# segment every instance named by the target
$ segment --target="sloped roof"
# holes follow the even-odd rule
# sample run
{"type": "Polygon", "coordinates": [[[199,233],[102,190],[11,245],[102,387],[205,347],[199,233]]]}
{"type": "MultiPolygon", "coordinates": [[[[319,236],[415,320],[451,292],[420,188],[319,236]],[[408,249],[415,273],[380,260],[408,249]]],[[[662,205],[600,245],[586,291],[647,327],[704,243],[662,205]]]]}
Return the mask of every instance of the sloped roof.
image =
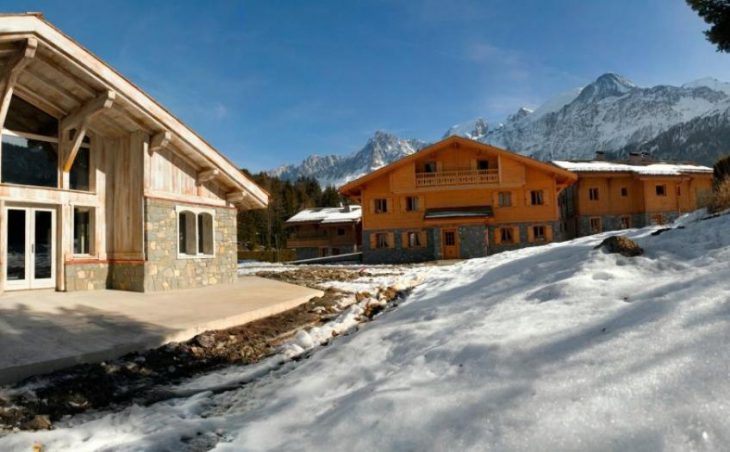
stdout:
{"type": "Polygon", "coordinates": [[[706,166],[692,164],[659,162],[653,163],[640,163],[634,164],[622,162],[598,161],[553,161],[554,164],[564,169],[575,172],[626,172],[646,176],[673,176],[691,173],[697,173],[712,174],[713,170],[706,166]]]}
{"type": "Polygon", "coordinates": [[[0,14],[0,42],[11,42],[34,38],[38,40],[38,48],[42,53],[52,55],[53,62],[63,62],[73,68],[73,72],[65,72],[64,77],[83,76],[93,81],[94,88],[112,91],[117,95],[114,104],[133,115],[133,120],[146,122],[144,127],[154,133],[169,133],[171,141],[178,148],[183,148],[197,159],[205,167],[217,169],[219,173],[216,177],[225,183],[232,192],[243,192],[246,196],[248,205],[252,207],[266,207],[269,195],[254,182],[243,174],[236,165],[154,99],[94,54],[50,23],[40,13],[25,13],[23,14],[0,14]]]}
{"type": "Polygon", "coordinates": [[[348,207],[322,208],[316,208],[304,209],[293,216],[286,221],[287,224],[302,223],[315,223],[326,224],[349,223],[356,223],[361,221],[362,213],[361,206],[353,205],[348,207]]]}
{"type": "Polygon", "coordinates": [[[511,151],[459,136],[451,136],[445,139],[424,148],[410,155],[389,164],[344,185],[339,188],[339,192],[344,195],[351,195],[359,189],[363,185],[368,182],[392,171],[408,163],[443,149],[449,145],[455,143],[470,146],[504,155],[527,165],[550,173],[569,181],[573,181],[578,178],[575,174],[551,164],[518,154],[511,151]]]}

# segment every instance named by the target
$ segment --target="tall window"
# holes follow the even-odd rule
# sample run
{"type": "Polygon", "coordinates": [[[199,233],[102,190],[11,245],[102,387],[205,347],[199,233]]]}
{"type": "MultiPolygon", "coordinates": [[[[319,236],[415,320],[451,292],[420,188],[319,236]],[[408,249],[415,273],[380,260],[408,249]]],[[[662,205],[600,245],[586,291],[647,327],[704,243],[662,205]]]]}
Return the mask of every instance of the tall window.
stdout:
{"type": "Polygon", "coordinates": [[[511,198],[511,192],[499,192],[498,195],[498,203],[499,207],[508,207],[512,205],[511,198]]]}
{"type": "Polygon", "coordinates": [[[535,241],[544,241],[546,240],[545,231],[545,227],[543,226],[533,226],[533,236],[535,241]]]}
{"type": "Polygon", "coordinates": [[[514,239],[513,232],[511,228],[500,228],[500,238],[502,243],[513,243],[514,239]]]}
{"type": "Polygon", "coordinates": [[[89,191],[90,189],[90,151],[87,145],[82,145],[77,154],[69,174],[69,185],[72,190],[89,191]]]}
{"type": "Polygon", "coordinates": [[[531,205],[542,205],[544,204],[543,191],[541,190],[534,190],[532,191],[531,192],[531,205]]]}
{"type": "Polygon", "coordinates": [[[386,233],[376,233],[375,238],[375,242],[376,248],[381,249],[390,247],[390,243],[388,239],[388,234],[386,233]]]}
{"type": "Polygon", "coordinates": [[[411,248],[416,248],[424,246],[425,245],[421,242],[421,238],[419,233],[417,232],[408,232],[408,247],[411,248]]]}
{"type": "Polygon", "coordinates": [[[92,241],[93,209],[88,207],[74,207],[73,214],[73,250],[75,255],[88,255],[92,253],[92,241]]]}
{"type": "Polygon", "coordinates": [[[201,211],[197,209],[178,208],[178,254],[182,256],[195,257],[204,257],[214,255],[214,236],[213,213],[206,211],[201,211]]]}
{"type": "Polygon", "coordinates": [[[595,201],[599,200],[599,189],[597,188],[589,188],[589,199],[593,201],[595,201]]]}
{"type": "Polygon", "coordinates": [[[388,211],[388,204],[387,199],[384,198],[374,199],[374,212],[377,213],[387,213],[388,211]]]}

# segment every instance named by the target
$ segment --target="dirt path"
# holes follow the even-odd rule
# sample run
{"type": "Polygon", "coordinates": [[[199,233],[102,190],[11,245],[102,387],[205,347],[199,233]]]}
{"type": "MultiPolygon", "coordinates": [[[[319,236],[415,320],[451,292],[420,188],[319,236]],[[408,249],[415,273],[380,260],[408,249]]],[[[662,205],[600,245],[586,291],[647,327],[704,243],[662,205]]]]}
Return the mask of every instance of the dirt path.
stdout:
{"type": "MultiPolygon", "coordinates": [[[[324,295],[283,313],[233,328],[205,332],[186,342],[168,344],[152,350],[127,355],[117,360],[103,363],[79,365],[46,375],[33,377],[0,392],[0,432],[47,429],[64,416],[105,409],[119,409],[134,403],[145,405],[170,397],[157,389],[163,385],[173,385],[193,376],[235,364],[253,364],[276,353],[281,345],[302,329],[321,325],[335,319],[348,305],[369,297],[377,298],[383,302],[366,306],[361,317],[363,322],[370,320],[389,303],[402,297],[403,293],[392,288],[377,287],[374,294],[364,293],[354,294],[326,287],[324,295]]],[[[259,272],[262,276],[323,289],[328,281],[351,281],[371,275],[367,272],[351,269],[311,269],[304,267],[282,272],[259,272]]]]}

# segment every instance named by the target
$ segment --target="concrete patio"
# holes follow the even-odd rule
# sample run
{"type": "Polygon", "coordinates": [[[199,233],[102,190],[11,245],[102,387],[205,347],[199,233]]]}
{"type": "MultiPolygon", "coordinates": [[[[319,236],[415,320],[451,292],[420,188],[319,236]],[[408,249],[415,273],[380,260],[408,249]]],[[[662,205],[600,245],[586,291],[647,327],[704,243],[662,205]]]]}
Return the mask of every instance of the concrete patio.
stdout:
{"type": "Polygon", "coordinates": [[[0,384],[11,383],[32,375],[45,373],[80,363],[101,361],[119,357],[129,352],[153,348],[168,342],[188,340],[202,331],[232,327],[288,310],[322,294],[320,291],[257,277],[240,277],[235,284],[214,286],[206,288],[150,293],[140,293],[110,290],[63,293],[48,291],[6,292],[0,299],[0,384]]]}

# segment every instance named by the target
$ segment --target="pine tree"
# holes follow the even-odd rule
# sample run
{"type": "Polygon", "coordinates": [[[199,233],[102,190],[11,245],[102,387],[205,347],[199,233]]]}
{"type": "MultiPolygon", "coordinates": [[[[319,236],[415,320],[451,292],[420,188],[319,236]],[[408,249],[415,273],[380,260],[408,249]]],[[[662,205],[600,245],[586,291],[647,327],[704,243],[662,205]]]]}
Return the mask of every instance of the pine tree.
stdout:
{"type": "Polygon", "coordinates": [[[710,25],[710,28],[704,32],[708,40],[716,45],[718,51],[725,52],[730,52],[730,1],[726,0],[686,0],[689,5],[704,21],[710,25]]]}

